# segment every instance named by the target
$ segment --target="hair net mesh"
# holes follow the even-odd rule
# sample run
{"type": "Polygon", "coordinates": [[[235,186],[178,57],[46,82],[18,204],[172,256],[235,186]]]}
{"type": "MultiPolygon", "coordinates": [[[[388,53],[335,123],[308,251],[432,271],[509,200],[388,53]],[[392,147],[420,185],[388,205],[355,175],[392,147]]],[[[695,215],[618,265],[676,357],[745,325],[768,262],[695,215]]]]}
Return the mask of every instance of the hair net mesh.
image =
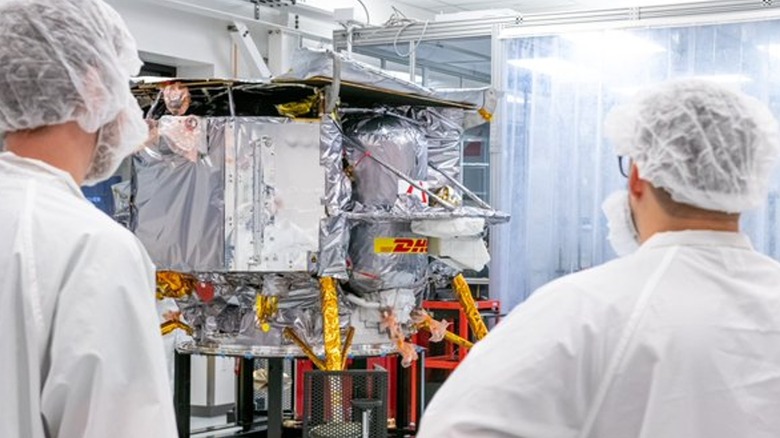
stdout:
{"type": "Polygon", "coordinates": [[[135,43],[118,14],[102,0],[15,0],[0,3],[0,112],[0,135],[10,132],[75,121],[87,132],[95,132],[118,116],[133,101],[129,88],[128,78],[137,72],[142,64],[138,56],[135,43]]]}
{"type": "Polygon", "coordinates": [[[605,129],[607,136],[614,144],[618,155],[629,156],[638,167],[641,178],[669,192],[675,201],[708,210],[736,213],[760,206],[766,198],[772,170],[780,149],[780,137],[777,123],[767,107],[755,99],[708,81],[689,79],[668,83],[644,92],[630,103],[616,107],[607,117],[605,129]]]}

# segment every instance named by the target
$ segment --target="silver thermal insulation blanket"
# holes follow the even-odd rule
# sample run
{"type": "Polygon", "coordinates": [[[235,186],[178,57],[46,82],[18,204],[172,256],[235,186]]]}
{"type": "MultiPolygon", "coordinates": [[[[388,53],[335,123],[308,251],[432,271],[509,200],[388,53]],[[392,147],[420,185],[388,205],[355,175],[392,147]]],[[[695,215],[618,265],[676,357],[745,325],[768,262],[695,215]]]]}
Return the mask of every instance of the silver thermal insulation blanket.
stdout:
{"type": "MultiPolygon", "coordinates": [[[[353,195],[354,202],[370,210],[386,211],[393,208],[400,198],[408,197],[402,180],[377,162],[378,159],[417,181],[426,181],[428,174],[428,146],[425,133],[417,124],[392,115],[375,115],[345,122],[345,134],[355,141],[346,148],[354,172],[353,195]]],[[[365,294],[393,289],[419,289],[424,282],[424,276],[428,258],[423,254],[389,253],[376,253],[374,241],[378,238],[400,238],[412,236],[409,222],[392,223],[358,223],[352,229],[349,250],[352,266],[350,286],[356,293],[365,294]]]]}
{"type": "Polygon", "coordinates": [[[287,118],[247,117],[237,119],[164,116],[158,122],[159,138],[133,158],[132,228],[149,252],[158,269],[185,272],[308,272],[310,259],[319,249],[320,221],[325,217],[320,201],[325,195],[325,173],[320,162],[320,123],[296,123],[287,118]]]}
{"type": "MultiPolygon", "coordinates": [[[[192,328],[196,348],[249,353],[260,347],[288,351],[289,343],[281,334],[289,326],[318,351],[324,338],[318,276],[340,279],[339,312],[342,329],[351,324],[357,328],[356,344],[385,344],[388,340],[379,309],[391,308],[398,323],[409,324],[409,314],[429,280],[445,283],[454,274],[439,263],[429,265],[428,238],[412,233],[411,220],[482,216],[489,224],[509,220],[503,212],[435,203],[417,184],[432,192],[454,185],[431,165],[455,180],[461,179],[461,142],[464,113],[461,109],[387,105],[370,108],[344,106],[316,121],[276,117],[164,116],[154,121],[153,138],[132,159],[132,180],[114,187],[117,219],[134,231],[148,251],[159,271],[175,271],[186,274],[198,286],[175,298],[183,321],[192,328]]],[[[396,79],[335,53],[302,51],[289,77],[332,77],[335,58],[344,81],[388,88],[392,93],[431,96],[431,91],[396,79]]],[[[245,95],[235,95],[244,106],[249,105],[245,95]]],[[[231,108],[235,102],[227,89],[231,108]]]]}
{"type": "Polygon", "coordinates": [[[348,209],[352,196],[352,184],[345,172],[343,156],[343,137],[338,122],[333,116],[329,115],[322,119],[320,144],[321,164],[326,174],[324,204],[327,217],[321,220],[319,237],[320,251],[317,266],[317,274],[322,277],[332,277],[341,280],[348,280],[347,251],[349,239],[349,227],[346,217],[341,213],[348,209]]]}
{"type": "Polygon", "coordinates": [[[159,122],[160,135],[157,141],[133,157],[133,203],[135,207],[131,222],[133,231],[144,245],[158,269],[192,272],[221,270],[225,269],[224,207],[225,119],[211,119],[195,117],[164,117],[159,122]],[[167,133],[164,127],[187,124],[192,130],[192,134],[185,140],[174,133],[167,133]]]}
{"type": "MultiPolygon", "coordinates": [[[[451,177],[460,180],[461,176],[461,140],[463,133],[462,123],[464,116],[464,111],[459,109],[435,108],[410,108],[409,113],[412,119],[416,120],[424,131],[428,147],[428,161],[451,177]]],[[[451,184],[447,179],[436,171],[430,170],[428,174],[428,181],[433,188],[451,184]]]]}
{"type": "MultiPolygon", "coordinates": [[[[203,345],[242,346],[258,345],[279,346],[290,343],[281,336],[284,327],[291,327],[310,344],[316,345],[322,342],[322,324],[319,286],[317,280],[306,274],[202,273],[196,276],[202,285],[207,285],[207,292],[194,293],[176,301],[183,318],[194,330],[193,336],[197,344],[203,345]],[[278,298],[278,311],[268,319],[269,331],[259,329],[255,308],[257,294],[278,298]]],[[[345,327],[349,317],[349,306],[339,306],[343,315],[341,319],[345,327]]]]}
{"type": "Polygon", "coordinates": [[[425,96],[433,95],[433,90],[420,86],[408,81],[404,81],[390,75],[383,71],[340,54],[325,50],[317,50],[302,48],[295,53],[290,71],[275,79],[280,80],[304,80],[321,77],[334,78],[334,57],[340,65],[340,74],[341,80],[376,87],[401,93],[407,93],[425,96]]]}

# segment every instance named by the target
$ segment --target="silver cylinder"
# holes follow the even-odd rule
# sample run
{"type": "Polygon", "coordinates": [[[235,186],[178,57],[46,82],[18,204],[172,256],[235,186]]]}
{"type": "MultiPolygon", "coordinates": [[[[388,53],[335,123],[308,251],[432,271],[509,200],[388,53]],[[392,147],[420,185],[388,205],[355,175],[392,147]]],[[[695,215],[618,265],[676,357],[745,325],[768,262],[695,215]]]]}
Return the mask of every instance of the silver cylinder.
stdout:
{"type": "MultiPolygon", "coordinates": [[[[416,181],[425,181],[428,175],[426,138],[423,131],[412,122],[390,115],[369,115],[359,119],[346,122],[346,134],[359,144],[360,148],[354,145],[348,148],[349,160],[354,169],[353,200],[370,210],[391,210],[400,196],[409,196],[399,190],[399,178],[374,160],[369,158],[369,154],[399,170],[416,181]]],[[[394,289],[421,289],[428,257],[423,254],[393,253],[376,253],[374,244],[376,238],[404,238],[413,237],[409,222],[391,223],[361,223],[352,228],[349,253],[352,263],[352,275],[349,284],[355,292],[364,294],[394,289]]]]}

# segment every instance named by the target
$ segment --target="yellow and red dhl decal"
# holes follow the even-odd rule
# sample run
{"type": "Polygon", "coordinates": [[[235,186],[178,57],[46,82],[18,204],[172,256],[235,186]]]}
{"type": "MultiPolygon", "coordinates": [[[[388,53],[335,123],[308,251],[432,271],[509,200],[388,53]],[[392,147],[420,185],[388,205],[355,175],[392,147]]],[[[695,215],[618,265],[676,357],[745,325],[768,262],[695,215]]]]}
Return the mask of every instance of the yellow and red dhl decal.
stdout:
{"type": "Polygon", "coordinates": [[[428,254],[428,239],[400,238],[392,238],[383,237],[374,239],[374,249],[376,254],[428,254]]]}

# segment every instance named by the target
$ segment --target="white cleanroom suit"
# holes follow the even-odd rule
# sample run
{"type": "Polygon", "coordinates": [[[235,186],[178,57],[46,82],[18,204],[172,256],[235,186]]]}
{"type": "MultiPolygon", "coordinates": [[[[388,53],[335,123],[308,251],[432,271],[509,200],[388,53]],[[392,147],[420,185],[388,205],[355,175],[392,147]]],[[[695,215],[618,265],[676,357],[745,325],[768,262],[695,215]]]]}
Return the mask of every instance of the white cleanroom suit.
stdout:
{"type": "Polygon", "coordinates": [[[0,251],[0,338],[5,352],[0,358],[0,437],[117,438],[168,438],[176,436],[171,393],[165,369],[162,341],[155,309],[154,267],[136,238],[86,200],[68,174],[38,161],[23,159],[9,153],[1,153],[0,161],[0,241],[4,247],[0,251]]]}
{"type": "Polygon", "coordinates": [[[0,153],[0,347],[0,438],[172,438],[176,436],[172,397],[166,373],[162,342],[155,307],[154,267],[136,238],[89,203],[76,185],[79,169],[67,173],[46,163],[67,163],[71,151],[94,151],[83,178],[88,185],[109,178],[123,159],[145,141],[149,131],[128,86],[130,77],[137,74],[142,64],[132,37],[117,12],[101,0],[0,0],[0,141],[18,154],[0,153]],[[95,133],[95,144],[73,145],[35,143],[47,133],[63,133],[63,123],[78,127],[84,133],[95,133]],[[45,162],[21,157],[38,155],[45,162]],[[50,147],[45,154],[36,149],[50,147]]]}
{"type": "Polygon", "coordinates": [[[752,250],[747,238],[737,233],[691,231],[657,234],[631,255],[550,283],[517,308],[474,348],[435,396],[422,421],[420,437],[625,438],[629,437],[668,438],[767,438],[780,436],[780,288],[780,264],[752,250]]]}
{"type": "Polygon", "coordinates": [[[628,191],[614,194],[604,204],[613,248],[623,258],[558,279],[538,290],[477,344],[436,395],[423,418],[418,438],[479,437],[560,438],[780,438],[780,272],[780,263],[753,250],[746,236],[735,231],[738,227],[738,213],[757,207],[766,199],[769,178],[780,147],[778,125],[765,105],[725,87],[703,81],[687,80],[662,85],[645,93],[634,104],[619,109],[607,125],[619,153],[633,162],[628,191]],[[674,201],[659,202],[661,189],[674,201]]]}

